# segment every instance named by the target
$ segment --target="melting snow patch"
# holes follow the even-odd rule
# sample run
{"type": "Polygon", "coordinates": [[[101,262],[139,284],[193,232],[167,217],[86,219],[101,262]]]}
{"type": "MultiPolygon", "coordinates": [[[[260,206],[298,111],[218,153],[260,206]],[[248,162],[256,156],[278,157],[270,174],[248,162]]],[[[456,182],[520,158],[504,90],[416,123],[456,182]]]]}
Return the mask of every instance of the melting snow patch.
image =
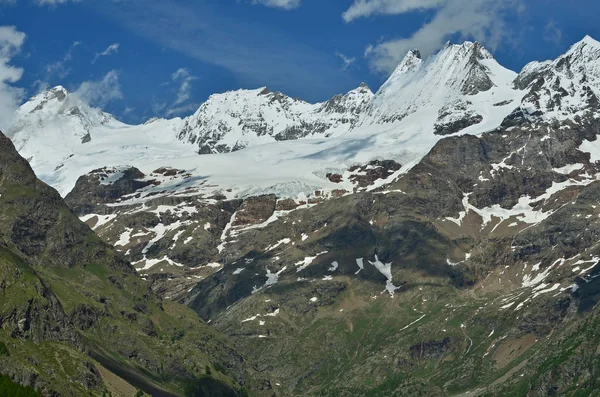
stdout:
{"type": "Polygon", "coordinates": [[[302,271],[312,264],[313,261],[318,257],[327,253],[329,251],[325,251],[320,253],[313,257],[306,257],[302,260],[296,263],[295,266],[298,267],[297,272],[297,273],[302,271]]]}
{"type": "Polygon", "coordinates": [[[285,238],[279,241],[275,244],[268,247],[266,249],[267,252],[274,250],[280,246],[285,244],[289,244],[291,241],[291,239],[289,238],[285,238]]]}
{"type": "Polygon", "coordinates": [[[412,322],[403,328],[399,330],[402,331],[408,328],[414,324],[418,322],[423,319],[426,315],[424,313],[421,317],[416,320],[412,322]]]}
{"type": "Polygon", "coordinates": [[[130,243],[131,237],[131,233],[134,229],[127,228],[120,236],[119,240],[113,245],[116,247],[121,246],[125,246],[130,243]]]}
{"type": "Polygon", "coordinates": [[[224,228],[220,238],[221,240],[221,244],[217,247],[219,254],[223,251],[225,247],[226,241],[225,241],[232,226],[235,221],[236,217],[236,213],[235,213],[231,216],[230,220],[224,228]]]}
{"type": "Polygon", "coordinates": [[[557,283],[552,286],[548,288],[544,288],[548,285],[542,284],[534,289],[535,293],[532,297],[532,299],[535,299],[539,295],[555,291],[559,289],[560,285],[561,284],[557,283]]]}
{"type": "MultiPolygon", "coordinates": [[[[138,273],[140,271],[148,270],[155,266],[156,265],[163,262],[167,262],[170,265],[178,267],[184,267],[184,265],[176,262],[172,260],[166,256],[162,257],[164,258],[159,258],[151,259],[145,258],[137,262],[132,262],[132,264],[135,267],[139,264],[145,261],[145,264],[143,268],[137,269],[138,273]]],[[[162,273],[165,269],[159,269],[162,273]]]]}
{"type": "Polygon", "coordinates": [[[266,271],[266,275],[267,279],[265,283],[262,287],[258,288],[255,285],[252,292],[252,294],[254,294],[277,283],[279,279],[279,277],[287,268],[287,266],[284,266],[283,268],[276,273],[272,273],[267,267],[266,271]]]}
{"type": "Polygon", "coordinates": [[[155,233],[155,237],[148,242],[146,246],[142,251],[143,254],[146,254],[155,243],[159,241],[170,231],[178,229],[184,224],[179,220],[167,226],[161,223],[150,230],[155,233]]]}
{"type": "Polygon", "coordinates": [[[584,166],[584,164],[580,163],[576,163],[578,164],[573,164],[560,168],[554,168],[553,171],[558,173],[567,175],[573,172],[574,171],[581,170],[584,166]]]}
{"type": "Polygon", "coordinates": [[[266,314],[266,316],[271,317],[275,317],[280,313],[280,309],[276,309],[273,313],[266,314]]]}
{"type": "Polygon", "coordinates": [[[358,264],[359,270],[354,274],[358,274],[361,270],[364,270],[364,264],[363,259],[365,258],[357,258],[356,260],[357,266],[358,264]]]}
{"type": "Polygon", "coordinates": [[[258,314],[254,316],[246,319],[241,322],[244,323],[252,321],[255,321],[258,317],[262,317],[260,316],[262,315],[258,314]]]}
{"type": "MultiPolygon", "coordinates": [[[[557,260],[551,265],[542,272],[533,277],[533,279],[531,275],[524,275],[522,281],[522,287],[532,287],[537,285],[547,278],[551,270],[558,264],[562,265],[566,260],[562,258],[557,260]]],[[[533,266],[532,272],[538,271],[541,264],[541,262],[533,266]]]]}
{"type": "Polygon", "coordinates": [[[237,268],[233,273],[233,275],[239,275],[242,271],[246,270],[243,268],[237,268]]]}
{"type": "Polygon", "coordinates": [[[386,289],[389,293],[392,298],[394,296],[394,292],[400,288],[395,286],[392,282],[392,274],[391,269],[392,263],[384,263],[379,260],[377,255],[375,255],[375,261],[373,262],[369,261],[369,263],[377,268],[387,279],[386,285],[386,289]]]}
{"type": "Polygon", "coordinates": [[[338,262],[334,261],[335,262],[332,262],[331,266],[328,270],[329,272],[333,272],[337,270],[339,266],[338,262]]]}
{"type": "Polygon", "coordinates": [[[92,229],[96,230],[100,227],[110,222],[115,219],[116,219],[117,215],[116,214],[106,215],[89,214],[80,218],[81,222],[86,222],[91,219],[95,217],[97,217],[97,221],[95,225],[94,225],[92,229]]]}
{"type": "Polygon", "coordinates": [[[312,297],[310,300],[310,302],[314,302],[313,303],[318,301],[318,298],[316,297],[312,297]]]}

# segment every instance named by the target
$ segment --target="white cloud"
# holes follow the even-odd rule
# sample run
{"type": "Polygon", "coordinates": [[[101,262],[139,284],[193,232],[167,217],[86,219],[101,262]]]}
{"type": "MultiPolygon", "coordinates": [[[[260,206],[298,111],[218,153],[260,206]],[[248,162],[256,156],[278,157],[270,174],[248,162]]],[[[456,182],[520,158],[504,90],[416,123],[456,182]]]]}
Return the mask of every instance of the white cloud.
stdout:
{"type": "Polygon", "coordinates": [[[435,10],[435,16],[409,37],[386,41],[373,45],[368,46],[364,55],[369,58],[371,68],[377,72],[390,74],[410,49],[419,49],[424,56],[428,56],[441,47],[450,36],[455,36],[462,40],[473,39],[481,42],[493,51],[509,34],[505,21],[507,14],[523,11],[522,0],[446,0],[442,1],[432,0],[427,0],[420,2],[409,0],[375,0],[369,1],[357,0],[342,17],[351,19],[374,14],[404,14],[409,12],[420,11],[426,8],[435,10]],[[356,11],[350,12],[354,7],[362,4],[362,15],[356,11]],[[374,6],[378,4],[379,8],[364,8],[370,5],[374,6]]]}
{"type": "Polygon", "coordinates": [[[558,25],[554,20],[550,20],[545,27],[545,40],[553,42],[557,47],[561,44],[563,33],[562,35],[562,31],[558,25]]]}
{"type": "Polygon", "coordinates": [[[36,3],[40,5],[48,5],[53,6],[61,4],[64,4],[68,2],[78,2],[81,0],[36,0],[36,3]]]}
{"type": "Polygon", "coordinates": [[[420,11],[435,8],[442,5],[448,1],[445,0],[355,0],[353,4],[341,15],[346,22],[349,22],[359,18],[372,16],[373,15],[386,15],[401,14],[414,11],[420,11]]]}
{"type": "Polygon", "coordinates": [[[73,94],[80,99],[92,106],[97,106],[102,107],[111,101],[123,98],[121,90],[117,71],[114,70],[109,72],[99,81],[87,81],[82,83],[73,94]]]}
{"type": "Polygon", "coordinates": [[[11,124],[14,116],[14,112],[19,105],[24,96],[25,92],[22,88],[17,88],[12,85],[20,80],[24,69],[15,67],[10,64],[11,60],[20,50],[26,38],[25,34],[18,31],[14,26],[0,26],[0,129],[7,129],[11,124]]]}
{"type": "Polygon", "coordinates": [[[48,75],[56,75],[60,79],[64,79],[72,70],[65,65],[72,60],[73,50],[82,43],[78,41],[74,41],[71,45],[62,59],[56,62],[47,65],[45,69],[48,75]]]}
{"type": "Polygon", "coordinates": [[[348,69],[356,60],[356,58],[354,57],[348,57],[345,55],[337,51],[335,55],[341,59],[343,63],[342,70],[344,71],[348,69]]]}
{"type": "Polygon", "coordinates": [[[176,72],[172,74],[171,79],[174,82],[180,84],[177,95],[177,98],[173,105],[179,105],[189,100],[191,96],[191,83],[197,78],[191,75],[188,70],[184,68],[179,68],[176,72]]]}
{"type": "Polygon", "coordinates": [[[271,89],[284,91],[291,96],[297,96],[309,101],[322,101],[331,97],[332,92],[342,92],[353,88],[356,81],[346,74],[339,72],[339,62],[330,52],[322,51],[306,44],[272,24],[268,24],[217,10],[207,1],[166,2],[161,0],[129,0],[118,2],[106,2],[94,9],[104,17],[114,20],[124,28],[163,47],[227,70],[235,80],[227,83],[225,89],[252,88],[268,85],[271,89]]]}
{"type": "Polygon", "coordinates": [[[287,10],[291,10],[300,7],[302,0],[252,0],[252,4],[258,4],[263,5],[268,7],[279,8],[287,10]]]}
{"type": "Polygon", "coordinates": [[[115,43],[108,46],[106,50],[100,53],[96,53],[94,58],[92,62],[92,64],[96,62],[100,57],[104,56],[108,56],[117,53],[119,49],[120,45],[119,43],[115,43]]]}

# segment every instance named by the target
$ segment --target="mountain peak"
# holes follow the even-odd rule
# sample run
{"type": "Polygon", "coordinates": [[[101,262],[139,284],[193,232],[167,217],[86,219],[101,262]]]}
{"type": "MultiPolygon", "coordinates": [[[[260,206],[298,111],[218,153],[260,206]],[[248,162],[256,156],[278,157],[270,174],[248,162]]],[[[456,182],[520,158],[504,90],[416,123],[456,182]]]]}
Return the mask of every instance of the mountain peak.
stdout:
{"type": "Polygon", "coordinates": [[[473,61],[477,60],[494,59],[493,55],[480,43],[478,42],[465,41],[463,44],[452,44],[451,42],[447,42],[446,44],[438,54],[437,57],[440,58],[448,58],[446,57],[457,58],[470,57],[473,61]]]}
{"type": "Polygon", "coordinates": [[[578,44],[582,44],[591,45],[597,47],[599,47],[600,46],[600,42],[588,35],[587,34],[584,38],[574,45],[577,46],[578,44]]]}
{"type": "Polygon", "coordinates": [[[567,53],[564,55],[569,56],[581,54],[597,53],[600,52],[600,42],[594,39],[587,34],[583,39],[571,46],[567,53]]]}
{"type": "Polygon", "coordinates": [[[399,73],[403,74],[411,71],[417,68],[423,63],[420,51],[416,49],[411,49],[406,55],[403,60],[398,66],[393,74],[399,73]]]}

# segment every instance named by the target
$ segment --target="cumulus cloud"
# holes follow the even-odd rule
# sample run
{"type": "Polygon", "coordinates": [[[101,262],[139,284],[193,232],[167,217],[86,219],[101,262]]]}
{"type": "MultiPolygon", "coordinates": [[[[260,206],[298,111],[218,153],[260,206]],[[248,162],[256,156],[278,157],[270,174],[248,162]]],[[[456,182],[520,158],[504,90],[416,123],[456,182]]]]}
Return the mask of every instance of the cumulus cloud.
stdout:
{"type": "Polygon", "coordinates": [[[424,56],[428,56],[440,48],[449,37],[457,37],[461,40],[471,39],[480,41],[493,51],[509,34],[505,21],[508,14],[523,11],[522,0],[421,0],[356,0],[348,10],[343,14],[343,18],[348,21],[364,16],[380,14],[391,14],[398,15],[427,10],[436,12],[434,17],[409,37],[402,38],[385,41],[367,47],[365,55],[369,60],[371,68],[377,72],[385,74],[391,73],[409,50],[418,48],[424,56]]]}
{"type": "Polygon", "coordinates": [[[24,89],[15,87],[12,85],[20,80],[23,74],[23,69],[11,65],[11,61],[14,56],[19,53],[26,38],[25,34],[18,31],[14,26],[0,26],[0,129],[5,129],[9,127],[13,121],[14,113],[25,95],[24,89]]]}
{"type": "Polygon", "coordinates": [[[102,107],[114,100],[123,98],[119,81],[118,71],[112,70],[105,75],[100,81],[85,81],[76,89],[73,95],[92,106],[102,107]]]}
{"type": "Polygon", "coordinates": [[[108,48],[104,51],[99,53],[96,53],[94,59],[92,60],[92,64],[94,64],[100,57],[105,56],[109,56],[118,52],[120,45],[119,43],[114,43],[107,47],[108,48]]]}
{"type": "Polygon", "coordinates": [[[268,7],[279,8],[286,10],[291,10],[300,7],[302,0],[252,0],[252,4],[258,4],[263,5],[268,7]]]}

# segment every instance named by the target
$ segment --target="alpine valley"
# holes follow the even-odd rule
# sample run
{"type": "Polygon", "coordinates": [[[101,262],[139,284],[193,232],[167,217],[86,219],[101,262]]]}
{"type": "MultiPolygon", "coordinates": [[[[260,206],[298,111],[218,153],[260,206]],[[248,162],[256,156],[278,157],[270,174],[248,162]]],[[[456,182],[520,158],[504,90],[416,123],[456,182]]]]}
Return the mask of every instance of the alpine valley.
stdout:
{"type": "Polygon", "coordinates": [[[183,119],[152,119],[142,125],[127,125],[58,86],[31,98],[17,110],[13,126],[0,136],[0,373],[47,396],[133,396],[137,390],[150,395],[237,396],[591,396],[600,395],[600,140],[600,43],[587,36],[555,60],[530,63],[519,73],[505,69],[480,43],[449,44],[425,60],[413,49],[375,94],[365,85],[316,105],[263,88],[212,95],[193,115],[183,119]]]}

